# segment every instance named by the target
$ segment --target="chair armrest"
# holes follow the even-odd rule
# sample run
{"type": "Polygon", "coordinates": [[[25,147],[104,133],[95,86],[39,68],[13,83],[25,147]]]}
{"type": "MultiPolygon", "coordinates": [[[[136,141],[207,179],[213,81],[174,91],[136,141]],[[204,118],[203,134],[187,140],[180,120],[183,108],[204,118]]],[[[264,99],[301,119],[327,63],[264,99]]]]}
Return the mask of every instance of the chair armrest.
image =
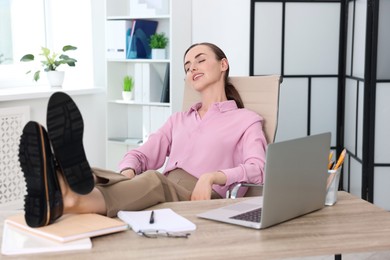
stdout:
{"type": "Polygon", "coordinates": [[[237,183],[232,189],[227,191],[226,194],[226,198],[236,199],[237,197],[238,192],[241,187],[248,187],[248,188],[252,187],[256,187],[260,188],[264,185],[260,184],[244,183],[237,183]]]}

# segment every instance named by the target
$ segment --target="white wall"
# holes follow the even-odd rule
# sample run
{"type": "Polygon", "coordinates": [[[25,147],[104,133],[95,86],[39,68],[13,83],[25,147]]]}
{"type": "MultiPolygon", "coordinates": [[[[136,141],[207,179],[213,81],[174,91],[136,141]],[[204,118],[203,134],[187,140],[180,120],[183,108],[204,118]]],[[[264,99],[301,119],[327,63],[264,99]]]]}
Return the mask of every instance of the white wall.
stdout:
{"type": "Polygon", "coordinates": [[[103,28],[105,28],[105,0],[91,0],[91,5],[92,29],[93,45],[92,43],[93,51],[94,79],[93,81],[96,86],[102,86],[102,87],[106,85],[106,76],[105,69],[106,71],[105,48],[105,36],[103,28]]]}
{"type": "Polygon", "coordinates": [[[224,51],[228,58],[230,63],[230,76],[245,76],[249,75],[249,58],[250,36],[250,0],[192,0],[192,43],[203,42],[211,42],[217,45],[224,51]]]}

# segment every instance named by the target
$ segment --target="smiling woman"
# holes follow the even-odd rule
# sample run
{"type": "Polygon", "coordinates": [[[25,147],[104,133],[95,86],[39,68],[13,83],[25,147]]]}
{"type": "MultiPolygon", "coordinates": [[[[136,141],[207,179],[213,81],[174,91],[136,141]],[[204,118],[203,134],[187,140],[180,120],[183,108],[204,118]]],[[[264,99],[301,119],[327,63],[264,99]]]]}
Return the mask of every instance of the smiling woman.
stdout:
{"type": "MultiPolygon", "coordinates": [[[[20,63],[20,58],[26,53],[40,53],[41,47],[45,47],[56,50],[61,50],[62,46],[67,45],[79,46],[74,55],[78,58],[78,69],[67,72],[66,80],[64,84],[69,86],[77,84],[88,85],[92,85],[93,80],[92,51],[92,38],[91,1],[63,0],[0,0],[0,88],[27,86],[36,86],[38,83],[33,82],[30,75],[25,75],[27,66],[29,71],[32,64],[28,65],[20,63]]],[[[47,85],[47,81],[43,80],[38,84],[44,85],[47,85]]]]}

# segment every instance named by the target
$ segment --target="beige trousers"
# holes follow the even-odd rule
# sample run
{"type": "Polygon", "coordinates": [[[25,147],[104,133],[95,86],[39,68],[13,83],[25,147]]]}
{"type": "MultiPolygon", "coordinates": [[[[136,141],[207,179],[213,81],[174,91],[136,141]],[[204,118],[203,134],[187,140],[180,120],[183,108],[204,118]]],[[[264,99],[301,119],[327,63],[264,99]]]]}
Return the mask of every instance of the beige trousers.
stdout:
{"type": "MultiPolygon", "coordinates": [[[[147,171],[130,179],[117,173],[97,168],[93,168],[93,172],[97,179],[96,188],[103,194],[107,209],[107,216],[114,217],[119,210],[127,210],[131,211],[142,210],[149,207],[163,202],[184,201],[190,200],[192,192],[196,184],[197,180],[194,176],[181,169],[177,169],[170,172],[166,176],[156,171],[147,171]]],[[[214,191],[212,193],[212,199],[217,199],[222,197],[214,191]]]]}

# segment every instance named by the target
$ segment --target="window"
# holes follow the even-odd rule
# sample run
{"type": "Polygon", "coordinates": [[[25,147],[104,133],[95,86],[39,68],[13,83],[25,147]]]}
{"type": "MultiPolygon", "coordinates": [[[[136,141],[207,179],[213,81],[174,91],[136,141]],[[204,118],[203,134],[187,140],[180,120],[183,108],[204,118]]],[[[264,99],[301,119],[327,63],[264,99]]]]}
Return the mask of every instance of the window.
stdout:
{"type": "Polygon", "coordinates": [[[43,75],[38,83],[33,82],[31,74],[26,75],[26,71],[31,70],[33,65],[32,63],[21,63],[19,60],[24,54],[31,53],[35,55],[37,60],[40,61],[39,55],[41,46],[45,46],[60,53],[62,46],[70,44],[79,48],[70,55],[78,60],[76,67],[61,66],[60,69],[66,71],[66,78],[64,84],[75,87],[79,86],[92,85],[93,81],[92,50],[91,1],[65,0],[0,0],[0,87],[34,86],[48,83],[43,75]]]}
{"type": "Polygon", "coordinates": [[[10,0],[0,0],[0,64],[4,64],[11,63],[13,62],[12,49],[12,39],[11,37],[12,33],[10,20],[11,22],[10,11],[10,0]]]}

